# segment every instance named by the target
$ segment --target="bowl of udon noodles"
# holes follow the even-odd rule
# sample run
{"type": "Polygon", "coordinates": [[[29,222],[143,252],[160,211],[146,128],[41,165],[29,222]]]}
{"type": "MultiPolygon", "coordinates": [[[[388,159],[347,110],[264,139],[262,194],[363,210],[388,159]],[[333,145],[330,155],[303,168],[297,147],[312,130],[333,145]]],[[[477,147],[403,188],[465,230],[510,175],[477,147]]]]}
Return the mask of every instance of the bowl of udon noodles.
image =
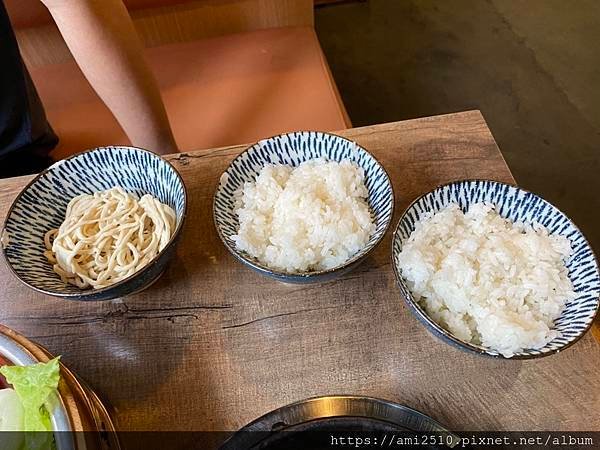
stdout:
{"type": "Polygon", "coordinates": [[[161,276],[174,252],[186,216],[187,198],[184,182],[176,170],[168,161],[153,153],[139,148],[123,146],[111,146],[93,149],[61,160],[39,174],[25,187],[12,204],[0,233],[0,247],[10,270],[23,283],[35,290],[49,295],[80,301],[108,300],[133,294],[148,287],[161,276]]]}

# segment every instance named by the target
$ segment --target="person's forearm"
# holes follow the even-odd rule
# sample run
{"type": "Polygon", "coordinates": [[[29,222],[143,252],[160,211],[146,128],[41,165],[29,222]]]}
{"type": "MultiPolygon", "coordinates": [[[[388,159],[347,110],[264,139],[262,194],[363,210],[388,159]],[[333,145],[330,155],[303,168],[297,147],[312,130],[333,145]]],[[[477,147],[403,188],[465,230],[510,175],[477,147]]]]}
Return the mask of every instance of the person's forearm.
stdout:
{"type": "Polygon", "coordinates": [[[114,115],[134,145],[162,154],[177,152],[176,146],[160,94],[155,80],[145,61],[141,44],[128,13],[121,0],[41,0],[48,8],[77,63],[92,86],[114,115]]]}

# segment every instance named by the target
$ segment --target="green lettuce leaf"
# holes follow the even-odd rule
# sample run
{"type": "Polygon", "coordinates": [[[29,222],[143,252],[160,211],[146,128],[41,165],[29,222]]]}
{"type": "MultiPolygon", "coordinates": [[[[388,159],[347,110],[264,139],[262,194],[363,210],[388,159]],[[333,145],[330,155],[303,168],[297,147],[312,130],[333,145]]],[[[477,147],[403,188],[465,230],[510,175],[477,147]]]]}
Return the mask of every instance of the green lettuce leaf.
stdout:
{"type": "Polygon", "coordinates": [[[60,376],[59,356],[45,363],[39,363],[27,366],[6,366],[0,367],[0,372],[12,386],[21,401],[24,411],[24,432],[43,432],[41,433],[26,433],[26,450],[39,450],[51,448],[53,443],[52,429],[49,414],[43,406],[52,392],[57,389],[60,376]]]}

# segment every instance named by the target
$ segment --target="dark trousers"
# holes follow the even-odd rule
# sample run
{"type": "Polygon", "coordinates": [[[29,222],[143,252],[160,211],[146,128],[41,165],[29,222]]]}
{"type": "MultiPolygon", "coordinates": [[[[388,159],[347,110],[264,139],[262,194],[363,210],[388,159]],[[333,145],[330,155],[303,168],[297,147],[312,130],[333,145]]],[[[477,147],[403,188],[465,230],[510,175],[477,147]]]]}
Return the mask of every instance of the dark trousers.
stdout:
{"type": "Polygon", "coordinates": [[[16,176],[38,172],[52,163],[48,155],[51,149],[56,146],[58,139],[47,121],[43,107],[27,70],[21,58],[16,39],[7,14],[4,2],[0,0],[0,177],[16,176]]]}

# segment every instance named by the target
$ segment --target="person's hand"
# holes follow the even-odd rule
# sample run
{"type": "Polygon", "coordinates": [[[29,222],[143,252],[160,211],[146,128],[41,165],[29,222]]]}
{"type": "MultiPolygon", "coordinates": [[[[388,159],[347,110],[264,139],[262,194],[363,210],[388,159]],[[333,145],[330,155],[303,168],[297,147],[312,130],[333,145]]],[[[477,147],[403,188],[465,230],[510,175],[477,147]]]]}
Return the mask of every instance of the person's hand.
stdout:
{"type": "Polygon", "coordinates": [[[154,152],[160,155],[166,155],[170,154],[179,153],[179,150],[174,140],[171,135],[171,139],[167,139],[163,142],[157,144],[155,148],[145,147],[141,147],[154,152]]]}

